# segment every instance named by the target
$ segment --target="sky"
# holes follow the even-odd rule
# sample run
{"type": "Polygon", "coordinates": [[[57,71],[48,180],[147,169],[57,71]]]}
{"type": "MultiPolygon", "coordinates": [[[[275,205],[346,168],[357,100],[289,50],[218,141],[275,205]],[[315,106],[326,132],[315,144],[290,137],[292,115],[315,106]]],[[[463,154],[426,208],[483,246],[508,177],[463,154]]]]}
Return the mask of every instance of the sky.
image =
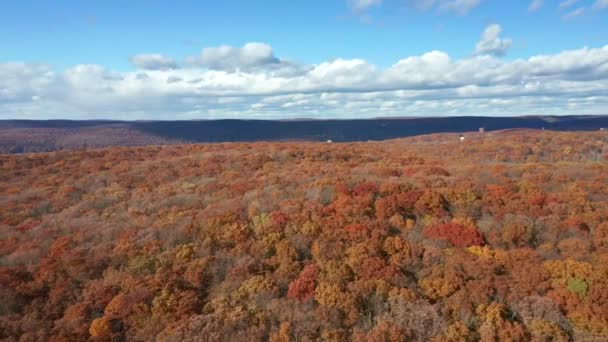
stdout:
{"type": "Polygon", "coordinates": [[[226,118],[255,119],[404,117],[475,115],[482,116],[608,114],[608,0],[315,0],[301,1],[221,0],[22,0],[4,2],[0,14],[0,119],[112,119],[135,120],[211,119],[226,118]]]}

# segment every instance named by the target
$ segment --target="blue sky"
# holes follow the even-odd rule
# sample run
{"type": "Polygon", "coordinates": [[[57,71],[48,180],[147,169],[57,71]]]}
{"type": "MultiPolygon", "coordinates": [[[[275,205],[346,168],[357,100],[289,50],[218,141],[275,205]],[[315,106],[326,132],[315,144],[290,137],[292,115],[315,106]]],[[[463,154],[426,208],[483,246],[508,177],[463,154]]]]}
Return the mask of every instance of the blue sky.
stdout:
{"type": "Polygon", "coordinates": [[[606,83],[608,76],[608,0],[518,1],[488,0],[424,0],[246,1],[80,0],[76,1],[22,0],[3,3],[0,19],[0,118],[100,118],[151,119],[240,117],[245,118],[414,116],[431,115],[503,115],[608,113],[606,83]]]}

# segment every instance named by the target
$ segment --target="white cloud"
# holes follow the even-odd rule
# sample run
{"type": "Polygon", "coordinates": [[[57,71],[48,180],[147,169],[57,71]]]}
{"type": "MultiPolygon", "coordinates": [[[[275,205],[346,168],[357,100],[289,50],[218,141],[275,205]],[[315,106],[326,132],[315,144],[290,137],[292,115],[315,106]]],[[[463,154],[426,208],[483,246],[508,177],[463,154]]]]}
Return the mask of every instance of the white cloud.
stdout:
{"type": "Polygon", "coordinates": [[[608,0],[598,0],[594,3],[593,8],[595,10],[602,10],[608,8],[608,0]]]}
{"type": "Polygon", "coordinates": [[[440,9],[446,11],[457,13],[462,15],[466,14],[471,10],[476,7],[480,4],[481,0],[446,0],[440,5],[440,9]]]}
{"type": "Polygon", "coordinates": [[[166,82],[169,83],[173,83],[180,82],[183,80],[179,77],[175,76],[170,76],[168,77],[166,82]]]}
{"type": "Polygon", "coordinates": [[[500,37],[502,30],[501,26],[496,24],[492,24],[487,27],[483,33],[480,40],[476,45],[475,50],[475,54],[480,55],[488,55],[501,56],[505,55],[507,51],[512,44],[512,40],[510,39],[500,37]]]}
{"type": "Polygon", "coordinates": [[[358,12],[362,12],[367,10],[372,7],[381,5],[383,1],[381,0],[348,0],[349,5],[354,11],[358,12]]]}
{"type": "Polygon", "coordinates": [[[408,0],[409,4],[420,10],[426,11],[432,8],[436,5],[438,1],[436,0],[408,0]]]}
{"type": "Polygon", "coordinates": [[[481,0],[407,0],[407,3],[415,8],[422,11],[426,11],[436,9],[442,12],[449,12],[456,13],[462,15],[466,14],[476,7],[481,4],[481,0]]]}
{"type": "Polygon", "coordinates": [[[583,7],[579,7],[581,8],[578,8],[565,14],[563,17],[564,20],[570,20],[579,17],[585,13],[585,8],[583,7]]]}
{"type": "Polygon", "coordinates": [[[567,8],[572,6],[579,2],[579,0],[564,0],[559,4],[559,8],[567,8]]]}
{"type": "Polygon", "coordinates": [[[177,64],[175,60],[169,57],[164,56],[160,54],[140,54],[131,57],[130,60],[132,64],[138,68],[146,70],[160,70],[175,69],[177,68],[177,64]]]}
{"type": "Polygon", "coordinates": [[[39,96],[48,93],[52,93],[57,84],[58,79],[56,73],[52,70],[50,66],[42,64],[33,64],[17,62],[11,63],[0,63],[0,104],[7,102],[18,102],[32,99],[33,96],[39,96]]]}
{"type": "Polygon", "coordinates": [[[253,68],[275,64],[279,64],[280,60],[274,56],[272,47],[263,43],[251,42],[239,48],[226,45],[216,47],[204,48],[200,56],[186,58],[187,63],[193,65],[202,66],[216,70],[229,70],[253,68]]]}
{"type": "Polygon", "coordinates": [[[0,63],[0,118],[104,118],[127,119],[213,118],[360,117],[421,115],[455,115],[584,114],[608,112],[608,46],[600,48],[584,48],[551,55],[538,55],[526,59],[502,60],[490,54],[482,54],[456,60],[443,51],[431,51],[422,55],[403,58],[388,68],[381,68],[361,59],[337,59],[313,65],[293,65],[294,72],[285,72],[266,66],[240,69],[199,67],[174,69],[116,72],[97,65],[77,65],[60,72],[47,65],[23,63],[0,63]],[[576,103],[577,107],[569,108],[567,103],[576,103]]]}
{"type": "Polygon", "coordinates": [[[544,0],[532,0],[528,8],[528,11],[533,12],[534,12],[540,9],[543,5],[544,0]]]}

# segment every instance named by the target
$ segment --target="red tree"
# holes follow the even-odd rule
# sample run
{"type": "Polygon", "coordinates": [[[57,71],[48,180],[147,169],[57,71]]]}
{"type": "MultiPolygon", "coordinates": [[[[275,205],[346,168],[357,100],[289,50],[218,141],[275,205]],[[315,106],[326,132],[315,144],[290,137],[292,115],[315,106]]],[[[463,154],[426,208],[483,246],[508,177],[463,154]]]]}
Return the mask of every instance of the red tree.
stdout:
{"type": "Polygon", "coordinates": [[[297,279],[290,283],[288,290],[288,297],[291,298],[296,299],[303,302],[314,296],[315,288],[315,284],[318,273],[318,268],[314,265],[306,265],[300,274],[297,279]]]}
{"type": "Polygon", "coordinates": [[[483,236],[476,228],[463,226],[455,223],[449,223],[445,224],[428,226],[423,230],[423,235],[428,238],[439,240],[444,240],[449,242],[456,247],[480,246],[484,244],[484,240],[483,236]]]}

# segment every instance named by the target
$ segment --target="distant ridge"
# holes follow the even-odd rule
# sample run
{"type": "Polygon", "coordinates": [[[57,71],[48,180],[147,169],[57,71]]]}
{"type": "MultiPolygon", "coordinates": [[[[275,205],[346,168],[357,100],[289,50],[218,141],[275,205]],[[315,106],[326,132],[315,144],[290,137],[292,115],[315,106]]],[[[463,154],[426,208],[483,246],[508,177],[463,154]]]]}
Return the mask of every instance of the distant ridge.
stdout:
{"type": "Polygon", "coordinates": [[[0,153],[12,153],[39,152],[90,147],[125,146],[159,144],[189,143],[276,141],[322,141],[347,142],[391,139],[433,133],[450,133],[476,131],[481,127],[485,128],[486,132],[498,130],[523,128],[565,131],[583,130],[592,131],[608,127],[608,116],[604,115],[587,116],[536,116],[502,117],[469,116],[461,117],[410,117],[392,118],[315,120],[306,118],[287,120],[240,120],[234,119],[212,120],[156,121],[132,121],[98,120],[75,121],[71,120],[0,120],[0,153]]]}

